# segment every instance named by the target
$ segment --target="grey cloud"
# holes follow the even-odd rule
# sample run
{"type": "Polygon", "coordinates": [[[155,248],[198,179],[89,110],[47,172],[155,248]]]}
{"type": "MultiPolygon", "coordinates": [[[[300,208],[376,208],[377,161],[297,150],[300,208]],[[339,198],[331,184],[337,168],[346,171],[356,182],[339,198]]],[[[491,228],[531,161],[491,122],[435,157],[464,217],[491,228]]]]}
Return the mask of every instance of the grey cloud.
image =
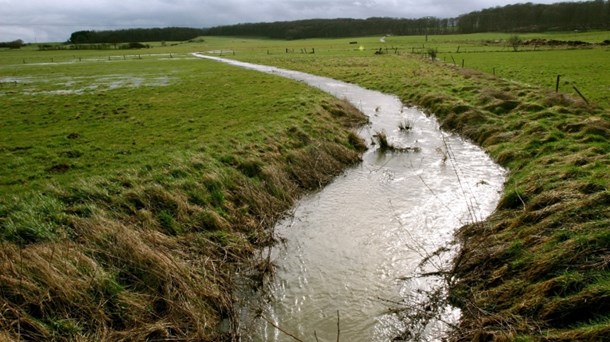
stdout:
{"type": "MultiPolygon", "coordinates": [[[[468,0],[460,1],[438,0],[262,0],[255,1],[247,0],[67,0],[0,0],[0,41],[22,39],[29,42],[54,41],[62,41],[68,39],[71,32],[90,29],[97,30],[136,27],[157,27],[174,26],[205,27],[250,22],[279,21],[314,18],[343,18],[394,17],[415,18],[427,16],[452,17],[475,10],[518,2],[509,0],[468,0]]],[[[540,0],[536,3],[552,3],[558,0],[540,0]]]]}

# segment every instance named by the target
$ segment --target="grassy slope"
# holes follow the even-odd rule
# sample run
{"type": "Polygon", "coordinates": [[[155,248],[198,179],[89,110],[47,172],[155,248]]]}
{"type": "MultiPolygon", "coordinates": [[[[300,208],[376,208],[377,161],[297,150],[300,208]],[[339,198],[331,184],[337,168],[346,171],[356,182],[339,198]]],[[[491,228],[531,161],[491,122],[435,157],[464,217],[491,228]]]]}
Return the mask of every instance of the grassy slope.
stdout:
{"type": "Polygon", "coordinates": [[[232,304],[234,274],[238,272],[255,274],[260,265],[252,264],[253,249],[272,242],[267,228],[304,192],[318,188],[358,159],[359,140],[346,129],[364,121],[360,113],[344,103],[298,83],[203,60],[186,59],[186,53],[166,60],[156,56],[116,58],[110,61],[93,53],[21,51],[0,51],[0,102],[0,227],[0,340],[110,340],[181,339],[215,341],[229,337],[233,331],[221,332],[222,319],[236,319],[232,304]],[[50,58],[61,64],[39,63],[50,58]]]}
{"type": "Polygon", "coordinates": [[[345,50],[329,52],[312,55],[268,55],[246,51],[236,56],[242,59],[325,75],[398,95],[406,103],[422,107],[438,116],[444,128],[456,131],[484,147],[493,158],[510,170],[505,192],[496,212],[484,222],[462,228],[459,234],[465,245],[453,271],[459,278],[452,291],[453,302],[463,308],[464,318],[457,337],[467,340],[601,340],[610,338],[610,230],[610,172],[610,114],[607,107],[588,106],[579,99],[565,94],[556,94],[547,89],[495,77],[480,72],[434,63],[413,55],[393,55],[374,56],[345,50]]]}

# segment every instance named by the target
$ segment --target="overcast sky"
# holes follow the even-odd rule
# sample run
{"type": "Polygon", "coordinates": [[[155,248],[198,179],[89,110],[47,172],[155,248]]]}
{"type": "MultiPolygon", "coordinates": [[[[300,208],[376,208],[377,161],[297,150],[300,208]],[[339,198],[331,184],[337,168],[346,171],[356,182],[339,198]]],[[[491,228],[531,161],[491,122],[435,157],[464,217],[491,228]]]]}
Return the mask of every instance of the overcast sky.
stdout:
{"type": "Polygon", "coordinates": [[[417,18],[428,16],[443,18],[453,17],[476,10],[515,3],[531,2],[536,3],[553,3],[559,0],[407,0],[211,0],[0,0],[0,41],[4,42],[20,39],[31,43],[57,41],[66,41],[72,32],[82,30],[99,30],[141,27],[162,27],[175,26],[200,28],[250,22],[261,22],[319,18],[361,18],[376,17],[417,18]]]}

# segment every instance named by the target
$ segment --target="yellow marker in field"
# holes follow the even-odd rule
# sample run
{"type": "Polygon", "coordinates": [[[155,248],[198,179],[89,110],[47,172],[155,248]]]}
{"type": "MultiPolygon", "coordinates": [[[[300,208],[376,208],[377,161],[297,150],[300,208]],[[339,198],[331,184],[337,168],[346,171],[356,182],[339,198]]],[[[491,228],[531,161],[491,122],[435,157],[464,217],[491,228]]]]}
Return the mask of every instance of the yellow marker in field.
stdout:
{"type": "Polygon", "coordinates": [[[361,45],[359,48],[360,51],[364,51],[364,46],[361,45]]]}

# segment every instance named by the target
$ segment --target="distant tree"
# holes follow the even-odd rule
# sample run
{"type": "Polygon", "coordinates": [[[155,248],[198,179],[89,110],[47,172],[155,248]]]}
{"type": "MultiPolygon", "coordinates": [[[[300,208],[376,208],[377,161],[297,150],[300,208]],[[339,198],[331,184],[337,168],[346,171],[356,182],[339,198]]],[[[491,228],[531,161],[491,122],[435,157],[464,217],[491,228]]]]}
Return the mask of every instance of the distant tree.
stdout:
{"type": "Polygon", "coordinates": [[[137,49],[150,48],[150,45],[141,43],[139,42],[131,42],[120,46],[121,49],[137,49]]]}
{"type": "Polygon", "coordinates": [[[509,44],[513,49],[513,51],[517,52],[522,42],[521,38],[517,35],[511,35],[507,40],[509,44]]]}
{"type": "Polygon", "coordinates": [[[23,46],[25,45],[24,41],[20,39],[17,39],[17,40],[6,42],[0,42],[0,47],[3,47],[13,49],[19,49],[23,46]]]}
{"type": "Polygon", "coordinates": [[[67,41],[72,44],[86,44],[95,43],[93,37],[96,33],[93,31],[77,31],[72,33],[70,39],[67,41]]]}
{"type": "Polygon", "coordinates": [[[586,30],[597,29],[604,30],[610,28],[610,0],[594,0],[579,2],[560,2],[548,5],[542,4],[525,3],[489,8],[461,15],[457,19],[457,31],[461,33],[490,32],[531,32],[554,31],[586,30]]]}
{"type": "Polygon", "coordinates": [[[103,43],[112,44],[116,47],[120,43],[130,43],[160,41],[186,41],[204,35],[204,30],[193,28],[171,27],[165,28],[140,28],[116,30],[96,31],[79,31],[72,33],[68,43],[75,44],[96,44],[103,43]]]}

